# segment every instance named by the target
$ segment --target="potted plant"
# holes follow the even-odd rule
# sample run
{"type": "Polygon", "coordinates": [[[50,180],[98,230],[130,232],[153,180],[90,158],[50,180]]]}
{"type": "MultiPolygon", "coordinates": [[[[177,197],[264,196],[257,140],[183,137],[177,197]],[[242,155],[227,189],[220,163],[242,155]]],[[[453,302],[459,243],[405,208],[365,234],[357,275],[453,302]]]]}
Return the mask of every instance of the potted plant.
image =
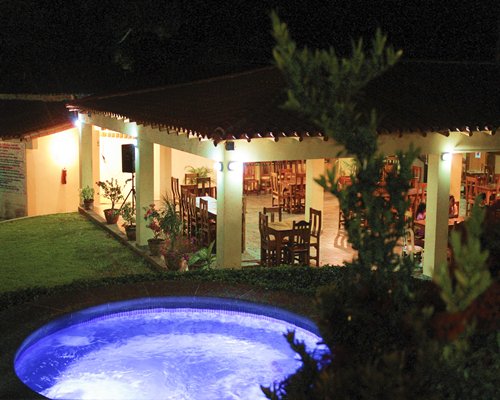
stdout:
{"type": "Polygon", "coordinates": [[[191,255],[188,261],[188,266],[192,269],[211,269],[215,264],[216,256],[213,252],[213,248],[216,241],[212,241],[208,247],[203,247],[198,250],[191,255]]]}
{"type": "Polygon", "coordinates": [[[84,209],[87,210],[91,210],[93,209],[94,197],[94,189],[88,185],[83,188],[80,189],[80,196],[83,202],[84,209]]]}
{"type": "Polygon", "coordinates": [[[123,199],[122,189],[117,180],[112,178],[111,180],[101,181],[95,183],[102,189],[102,196],[111,201],[111,208],[103,210],[105,217],[108,224],[116,224],[119,216],[119,210],[115,209],[116,203],[123,199]]]}
{"type": "Polygon", "coordinates": [[[151,203],[149,206],[144,208],[145,213],[144,215],[144,219],[147,223],[146,227],[152,230],[153,234],[153,238],[148,239],[148,245],[150,252],[152,256],[160,256],[160,251],[164,244],[164,237],[162,228],[161,223],[163,216],[163,211],[156,208],[155,204],[151,203]]]}
{"type": "Polygon", "coordinates": [[[188,264],[191,254],[196,251],[196,246],[193,240],[185,236],[181,236],[173,241],[168,236],[165,242],[166,246],[162,250],[162,254],[164,258],[167,269],[174,271],[188,271],[188,264]]]}
{"type": "Polygon", "coordinates": [[[129,201],[122,206],[120,210],[120,214],[123,220],[124,221],[122,225],[125,229],[126,234],[129,241],[136,241],[136,213],[135,209],[129,201]]]}
{"type": "MultiPolygon", "coordinates": [[[[209,177],[212,173],[212,169],[209,168],[205,166],[197,167],[190,166],[186,166],[185,169],[189,174],[196,174],[196,176],[200,178],[209,177]]],[[[192,184],[197,182],[184,182],[187,184],[192,184]]]]}
{"type": "Polygon", "coordinates": [[[192,246],[188,246],[184,241],[177,243],[182,230],[182,220],[176,212],[174,203],[168,199],[164,197],[164,207],[162,217],[160,220],[160,226],[166,238],[166,245],[163,254],[168,269],[177,270],[181,269],[182,258],[186,258],[186,264],[189,256],[186,256],[187,253],[194,250],[192,246]]]}

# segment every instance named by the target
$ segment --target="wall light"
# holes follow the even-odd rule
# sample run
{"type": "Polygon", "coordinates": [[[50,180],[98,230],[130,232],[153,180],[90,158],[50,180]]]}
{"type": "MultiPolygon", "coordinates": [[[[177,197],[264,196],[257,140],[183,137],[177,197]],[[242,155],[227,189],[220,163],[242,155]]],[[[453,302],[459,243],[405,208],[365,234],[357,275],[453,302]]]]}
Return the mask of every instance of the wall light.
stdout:
{"type": "Polygon", "coordinates": [[[231,161],[229,162],[227,167],[229,171],[233,171],[237,170],[239,163],[240,162],[235,161],[231,161]]]}
{"type": "Polygon", "coordinates": [[[223,163],[219,161],[218,161],[214,163],[214,170],[221,172],[223,171],[223,163]]]}
{"type": "Polygon", "coordinates": [[[441,154],[441,160],[444,161],[449,161],[451,158],[451,153],[447,152],[445,152],[441,154]]]}

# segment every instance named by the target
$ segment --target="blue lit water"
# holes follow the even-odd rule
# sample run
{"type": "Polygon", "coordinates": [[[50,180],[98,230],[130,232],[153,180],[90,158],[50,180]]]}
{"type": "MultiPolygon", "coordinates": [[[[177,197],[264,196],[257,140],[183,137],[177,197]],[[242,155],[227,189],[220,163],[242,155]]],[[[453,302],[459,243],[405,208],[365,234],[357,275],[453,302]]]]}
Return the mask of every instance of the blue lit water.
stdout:
{"type": "Polygon", "coordinates": [[[300,363],[283,336],[288,330],[295,330],[297,338],[303,341],[310,350],[315,349],[320,339],[316,334],[280,319],[237,311],[191,308],[159,308],[154,309],[127,311],[95,318],[89,321],[68,326],[38,339],[21,350],[15,361],[16,374],[33,390],[51,399],[183,399],[256,399],[265,398],[260,389],[260,385],[268,386],[284,378],[299,367],[300,363]]]}

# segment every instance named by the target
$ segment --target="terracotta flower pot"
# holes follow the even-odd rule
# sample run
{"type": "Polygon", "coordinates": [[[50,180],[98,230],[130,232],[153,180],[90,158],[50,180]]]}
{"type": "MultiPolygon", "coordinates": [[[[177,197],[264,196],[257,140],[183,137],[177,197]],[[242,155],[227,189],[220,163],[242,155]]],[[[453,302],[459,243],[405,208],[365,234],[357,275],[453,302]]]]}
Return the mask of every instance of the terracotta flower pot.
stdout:
{"type": "Polygon", "coordinates": [[[83,201],[83,205],[85,210],[93,210],[94,200],[92,199],[84,199],[83,201]]]}
{"type": "Polygon", "coordinates": [[[118,220],[119,216],[119,214],[118,210],[114,209],[105,209],[104,212],[104,214],[107,224],[116,224],[118,220]]]}
{"type": "Polygon", "coordinates": [[[130,241],[135,241],[136,239],[136,225],[127,225],[126,227],[125,225],[125,230],[127,238],[130,241]]]}
{"type": "Polygon", "coordinates": [[[165,263],[167,268],[168,269],[172,271],[185,271],[189,268],[187,262],[183,256],[176,253],[172,254],[167,252],[164,256],[165,263]]]}
{"type": "Polygon", "coordinates": [[[151,238],[153,239],[148,239],[148,245],[151,257],[152,256],[160,256],[162,248],[164,247],[164,240],[162,239],[157,239],[151,238]]]}

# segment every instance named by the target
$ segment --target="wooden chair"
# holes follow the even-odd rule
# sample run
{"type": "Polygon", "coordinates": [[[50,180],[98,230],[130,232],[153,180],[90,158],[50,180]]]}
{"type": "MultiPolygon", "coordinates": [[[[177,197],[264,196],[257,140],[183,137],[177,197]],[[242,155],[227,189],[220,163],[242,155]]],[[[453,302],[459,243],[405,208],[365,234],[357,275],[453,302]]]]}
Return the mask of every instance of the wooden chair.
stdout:
{"type": "Polygon", "coordinates": [[[282,208],[278,206],[275,207],[264,207],[263,210],[263,214],[269,215],[270,216],[270,220],[271,222],[275,222],[275,217],[277,214],[278,220],[280,223],[282,220],[282,208]]]}
{"type": "Polygon", "coordinates": [[[197,188],[198,192],[198,196],[211,196],[212,192],[211,179],[211,177],[198,177],[197,180],[198,187],[197,188]]]}
{"type": "Polygon", "coordinates": [[[205,199],[200,199],[199,212],[199,218],[200,222],[199,227],[199,236],[202,246],[208,247],[212,241],[216,239],[216,220],[209,218],[208,207],[208,203],[205,199]]]}
{"type": "Polygon", "coordinates": [[[197,184],[198,174],[196,173],[185,173],[184,180],[184,184],[188,185],[192,185],[197,184]]]}
{"type": "Polygon", "coordinates": [[[171,182],[172,198],[175,209],[177,214],[181,215],[181,205],[179,179],[177,178],[171,177],[171,182]]]}
{"type": "Polygon", "coordinates": [[[477,194],[478,178],[474,176],[466,176],[465,179],[465,192],[466,212],[466,216],[469,216],[470,214],[476,198],[477,194]]]}
{"type": "Polygon", "coordinates": [[[272,239],[269,233],[268,224],[268,216],[259,211],[259,230],[261,242],[260,262],[261,266],[269,267],[278,265],[278,259],[276,245],[276,240],[272,239]]]}
{"type": "Polygon", "coordinates": [[[254,193],[258,192],[259,186],[259,182],[256,176],[256,167],[255,163],[245,163],[243,173],[243,193],[254,193]]]}
{"type": "Polygon", "coordinates": [[[303,213],[305,209],[305,199],[306,189],[305,180],[306,178],[304,174],[300,173],[295,176],[295,184],[291,186],[290,211],[293,213],[303,213]]]}
{"type": "Polygon", "coordinates": [[[198,210],[196,206],[196,194],[192,193],[188,193],[187,197],[188,215],[188,223],[189,227],[188,236],[191,238],[197,238],[200,224],[199,221],[200,219],[198,210]]]}
{"type": "Polygon", "coordinates": [[[302,220],[297,222],[293,220],[293,227],[290,240],[285,247],[285,253],[287,261],[291,266],[297,262],[300,265],[310,265],[310,249],[311,227],[310,223],[302,220]]]}
{"type": "Polygon", "coordinates": [[[310,208],[309,213],[309,221],[311,229],[310,247],[315,249],[315,256],[310,258],[315,261],[317,267],[320,265],[320,238],[322,226],[322,211],[310,208]]]}
{"type": "Polygon", "coordinates": [[[259,186],[260,188],[260,192],[269,193],[271,192],[271,176],[270,178],[271,170],[271,163],[269,162],[263,162],[259,164],[260,168],[260,182],[259,186]]]}
{"type": "Polygon", "coordinates": [[[416,166],[412,166],[411,169],[412,172],[411,187],[417,188],[418,183],[422,182],[423,178],[422,173],[422,167],[416,166]]]}
{"type": "Polygon", "coordinates": [[[271,185],[272,203],[272,207],[276,206],[283,207],[283,197],[280,188],[278,179],[278,175],[276,172],[272,172],[274,173],[271,173],[271,185]]]}
{"type": "Polygon", "coordinates": [[[189,211],[188,196],[190,192],[186,189],[181,189],[180,208],[181,212],[182,228],[182,234],[189,237],[190,232],[189,215],[189,211]]]}

